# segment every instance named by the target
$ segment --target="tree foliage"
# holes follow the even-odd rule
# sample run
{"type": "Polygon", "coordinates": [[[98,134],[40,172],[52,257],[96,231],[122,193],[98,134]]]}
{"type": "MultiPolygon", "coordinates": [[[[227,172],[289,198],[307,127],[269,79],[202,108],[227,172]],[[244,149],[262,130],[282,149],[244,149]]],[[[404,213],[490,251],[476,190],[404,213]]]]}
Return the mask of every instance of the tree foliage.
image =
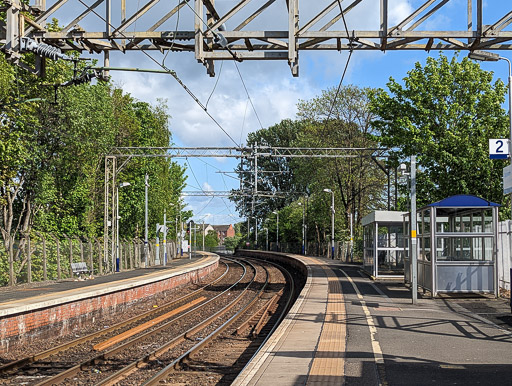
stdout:
{"type": "MultiPolygon", "coordinates": [[[[304,212],[309,232],[309,238],[319,242],[324,242],[330,239],[330,210],[331,196],[322,190],[328,188],[335,192],[336,223],[337,240],[343,239],[347,234],[350,212],[354,215],[356,223],[372,208],[378,207],[382,202],[382,190],[385,176],[373,159],[366,157],[327,159],[328,158],[294,158],[260,157],[258,161],[258,191],[267,194],[280,193],[280,196],[263,197],[257,196],[253,213],[251,200],[235,198],[242,215],[258,217],[268,229],[271,240],[275,240],[277,231],[276,215],[271,212],[279,210],[280,221],[279,230],[280,242],[301,242],[302,234],[296,230],[302,227],[303,208],[297,203],[308,207],[307,216],[304,212]],[[266,174],[266,170],[274,172],[266,174]]],[[[310,100],[298,102],[297,121],[285,120],[277,125],[251,133],[247,144],[258,149],[257,145],[274,147],[339,148],[373,148],[378,145],[370,135],[372,131],[371,121],[373,117],[368,105],[368,97],[370,90],[351,86],[343,86],[339,91],[332,89],[323,91],[321,95],[310,100]]],[[[242,162],[239,169],[242,185],[252,191],[254,182],[254,160],[250,159],[242,162]]]]}
{"type": "MultiPolygon", "coordinates": [[[[165,100],[155,106],[139,101],[108,83],[99,81],[94,83],[58,88],[56,95],[53,85],[63,83],[73,77],[73,65],[66,61],[47,62],[46,78],[41,79],[6,62],[4,55],[0,54],[0,226],[5,252],[15,261],[23,246],[14,251],[13,240],[29,234],[31,230],[88,237],[99,237],[103,234],[105,156],[112,148],[122,146],[170,146],[172,140],[165,100]]],[[[155,224],[162,221],[164,209],[173,217],[177,214],[179,198],[185,182],[185,169],[167,159],[154,157],[129,161],[118,176],[118,181],[132,183],[129,187],[120,189],[120,238],[141,237],[144,233],[144,174],[148,173],[150,180],[149,206],[150,210],[150,237],[155,231],[155,224]]]]}
{"type": "Polygon", "coordinates": [[[374,125],[380,133],[378,139],[383,145],[391,148],[400,160],[405,160],[412,155],[417,155],[418,163],[418,205],[427,204],[455,194],[473,194],[497,202],[502,202],[503,197],[501,183],[503,161],[490,160],[488,154],[488,138],[507,138],[508,119],[505,112],[501,106],[505,99],[506,88],[501,80],[493,81],[493,74],[481,69],[479,65],[466,58],[459,61],[457,55],[450,60],[441,53],[438,59],[429,57],[424,67],[418,62],[404,79],[402,85],[391,78],[387,86],[389,91],[377,90],[371,97],[372,112],[379,118],[374,121],[374,125]]]}

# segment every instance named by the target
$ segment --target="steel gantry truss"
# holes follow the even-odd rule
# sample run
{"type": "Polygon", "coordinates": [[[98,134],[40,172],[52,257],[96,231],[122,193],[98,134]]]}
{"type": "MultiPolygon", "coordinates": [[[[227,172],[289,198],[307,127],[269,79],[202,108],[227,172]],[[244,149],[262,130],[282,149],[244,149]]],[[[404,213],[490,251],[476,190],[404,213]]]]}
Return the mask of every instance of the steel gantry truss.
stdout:
{"type": "MultiPolygon", "coordinates": [[[[509,1],[495,1],[490,5],[498,16],[492,20],[485,18],[483,0],[467,0],[453,5],[458,7],[453,25],[464,27],[457,30],[427,30],[437,16],[442,16],[451,0],[427,0],[400,22],[391,24],[391,6],[389,0],[307,1],[300,5],[298,0],[243,0],[215,3],[215,0],[177,0],[173,1],[147,0],[136,7],[124,0],[33,0],[34,4],[27,5],[19,0],[0,0],[7,17],[5,23],[0,22],[0,44],[12,62],[22,64],[21,53],[28,47],[23,39],[28,38],[65,51],[74,51],[105,54],[105,66],[109,66],[110,51],[152,50],[194,53],[196,59],[205,65],[209,74],[214,76],[214,60],[287,60],[295,77],[299,75],[299,52],[319,50],[375,50],[379,51],[398,50],[507,50],[511,48],[512,34],[512,12],[509,1]],[[362,14],[377,14],[374,28],[361,28],[369,22],[351,15],[362,14]],[[48,28],[46,23],[54,17],[61,17],[64,25],[60,32],[48,28]],[[186,29],[179,28],[180,11],[182,16],[186,29]],[[82,25],[90,26],[86,30],[82,25]]],[[[41,63],[44,59],[45,49],[36,50],[41,63]]]]}
{"type": "MultiPolygon", "coordinates": [[[[114,269],[117,240],[116,217],[118,210],[118,191],[117,187],[118,181],[118,175],[131,159],[135,157],[195,158],[210,157],[246,158],[254,160],[255,165],[253,181],[258,181],[258,174],[257,163],[258,157],[282,157],[286,158],[309,157],[324,158],[385,157],[388,149],[380,148],[325,148],[273,147],[256,145],[252,147],[121,147],[113,148],[109,153],[105,155],[104,238],[105,251],[109,251],[105,258],[106,262],[111,262],[111,269],[114,269]]],[[[259,191],[254,183],[251,190],[244,189],[229,191],[206,191],[184,192],[185,196],[210,196],[231,197],[235,196],[256,197],[285,197],[301,193],[293,192],[271,192],[259,191]]]]}

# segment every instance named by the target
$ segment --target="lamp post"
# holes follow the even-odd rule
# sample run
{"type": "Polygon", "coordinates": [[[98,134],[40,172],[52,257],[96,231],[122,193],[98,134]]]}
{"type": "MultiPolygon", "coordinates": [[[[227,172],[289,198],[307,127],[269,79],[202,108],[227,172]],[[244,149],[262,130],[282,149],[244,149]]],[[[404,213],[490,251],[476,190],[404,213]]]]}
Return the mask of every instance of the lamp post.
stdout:
{"type": "Polygon", "coordinates": [[[145,228],[144,249],[144,267],[147,268],[148,264],[148,257],[149,253],[148,242],[148,195],[149,181],[149,177],[147,173],[145,175],[145,228]]]}
{"type": "Polygon", "coordinates": [[[121,188],[132,185],[128,182],[123,182],[116,186],[116,212],[117,210],[116,217],[116,267],[115,271],[118,272],[120,271],[120,265],[119,244],[119,218],[120,220],[119,211],[119,188],[121,188]]]}
{"type": "Polygon", "coordinates": [[[266,232],[266,250],[267,252],[269,248],[268,243],[268,228],[263,228],[266,232]]]}
{"type": "Polygon", "coordinates": [[[277,215],[276,222],[277,226],[276,235],[276,244],[277,252],[279,252],[279,212],[277,211],[273,211],[273,213],[277,215]]]}
{"type": "Polygon", "coordinates": [[[302,216],[302,254],[305,255],[305,205],[303,205],[300,201],[297,205],[302,206],[303,211],[302,216]]]}
{"type": "MultiPolygon", "coordinates": [[[[508,62],[508,67],[509,71],[508,80],[509,106],[509,157],[512,166],[512,66],[511,61],[507,58],[494,53],[478,50],[469,53],[468,56],[471,59],[479,61],[491,61],[495,62],[500,60],[504,60],[508,62]]],[[[512,210],[511,215],[512,217],[512,210]]]]}
{"type": "Polygon", "coordinates": [[[411,266],[410,268],[412,299],[412,304],[417,304],[417,291],[418,287],[417,270],[417,220],[416,197],[416,156],[413,154],[410,158],[410,170],[408,173],[406,164],[400,164],[400,169],[403,176],[407,176],[410,181],[410,234],[410,239],[409,250],[411,266]]]}
{"type": "Polygon", "coordinates": [[[334,248],[335,250],[334,243],[334,216],[335,212],[334,205],[334,192],[330,189],[323,189],[324,192],[331,193],[332,198],[331,207],[331,258],[334,259],[334,248]]]}

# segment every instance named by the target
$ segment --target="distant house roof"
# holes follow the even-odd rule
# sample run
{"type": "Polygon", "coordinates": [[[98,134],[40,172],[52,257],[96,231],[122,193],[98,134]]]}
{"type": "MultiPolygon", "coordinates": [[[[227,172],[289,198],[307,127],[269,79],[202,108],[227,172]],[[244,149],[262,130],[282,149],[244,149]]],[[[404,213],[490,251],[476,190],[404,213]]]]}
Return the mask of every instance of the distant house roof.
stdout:
{"type": "Polygon", "coordinates": [[[212,225],[212,226],[216,231],[225,232],[232,226],[230,225],[212,225]]]}
{"type": "Polygon", "coordinates": [[[465,195],[461,194],[452,196],[431,204],[426,205],[432,207],[479,207],[492,207],[501,206],[501,205],[484,199],[473,195],[465,195]]]}

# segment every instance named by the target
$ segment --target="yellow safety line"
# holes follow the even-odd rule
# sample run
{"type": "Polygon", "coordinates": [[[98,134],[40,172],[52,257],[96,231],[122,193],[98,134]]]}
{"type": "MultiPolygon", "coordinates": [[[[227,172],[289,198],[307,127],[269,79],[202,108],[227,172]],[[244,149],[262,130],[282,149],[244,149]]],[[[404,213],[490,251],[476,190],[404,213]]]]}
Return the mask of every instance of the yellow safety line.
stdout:
{"type": "Polygon", "coordinates": [[[346,311],[341,286],[340,280],[331,268],[324,265],[323,267],[328,279],[328,297],[322,330],[312,364],[308,376],[307,385],[340,385],[344,383],[344,376],[346,341],[346,311]]]}

